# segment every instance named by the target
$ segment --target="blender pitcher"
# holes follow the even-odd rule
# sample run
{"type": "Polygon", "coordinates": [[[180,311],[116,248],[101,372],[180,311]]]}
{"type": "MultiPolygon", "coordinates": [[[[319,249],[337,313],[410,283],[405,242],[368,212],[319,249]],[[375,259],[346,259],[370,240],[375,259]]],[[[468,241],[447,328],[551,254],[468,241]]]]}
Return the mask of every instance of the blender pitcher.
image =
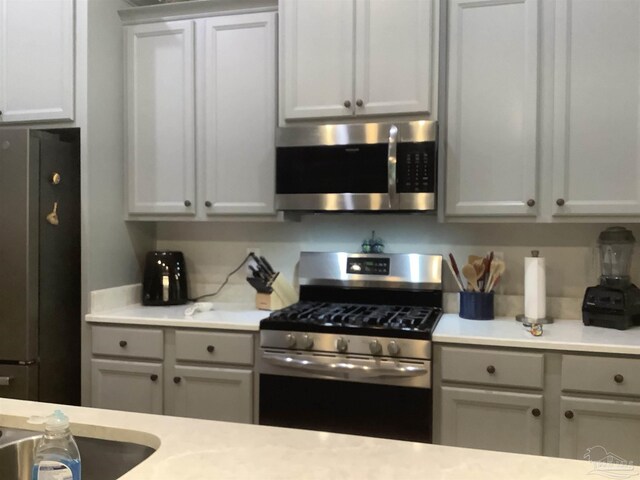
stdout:
{"type": "Polygon", "coordinates": [[[600,281],[600,285],[612,287],[624,287],[631,284],[630,277],[630,272],[631,260],[635,243],[635,239],[631,231],[623,227],[610,227],[600,233],[598,240],[600,255],[601,274],[600,281]]]}

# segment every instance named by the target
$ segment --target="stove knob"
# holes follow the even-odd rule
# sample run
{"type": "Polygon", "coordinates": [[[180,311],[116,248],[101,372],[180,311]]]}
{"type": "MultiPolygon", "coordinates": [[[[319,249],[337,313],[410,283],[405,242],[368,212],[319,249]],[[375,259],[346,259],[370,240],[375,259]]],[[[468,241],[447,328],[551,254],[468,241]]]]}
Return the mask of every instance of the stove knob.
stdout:
{"type": "Polygon", "coordinates": [[[303,348],[307,349],[311,349],[312,348],[314,343],[313,339],[310,335],[304,334],[302,338],[302,344],[303,348]]]}
{"type": "Polygon", "coordinates": [[[347,351],[348,345],[347,341],[342,337],[339,337],[336,341],[336,348],[339,352],[343,353],[347,351]]]}
{"type": "Polygon", "coordinates": [[[287,346],[290,348],[294,348],[296,344],[296,339],[295,335],[291,334],[287,334],[285,338],[286,340],[287,346]]]}
{"type": "Polygon", "coordinates": [[[369,343],[369,348],[372,354],[374,355],[378,355],[382,353],[382,346],[378,340],[374,340],[369,343]]]}
{"type": "Polygon", "coordinates": [[[400,346],[394,341],[390,341],[388,345],[388,350],[390,355],[395,356],[397,356],[400,352],[400,346]]]}

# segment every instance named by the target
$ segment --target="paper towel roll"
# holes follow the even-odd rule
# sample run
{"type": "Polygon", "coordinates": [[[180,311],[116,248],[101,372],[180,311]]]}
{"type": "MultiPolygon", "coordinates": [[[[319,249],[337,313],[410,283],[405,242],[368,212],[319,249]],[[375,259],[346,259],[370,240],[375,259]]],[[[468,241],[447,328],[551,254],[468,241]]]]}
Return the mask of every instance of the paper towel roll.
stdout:
{"type": "Polygon", "coordinates": [[[545,258],[534,255],[533,257],[525,257],[525,272],[524,301],[525,305],[524,314],[528,319],[542,319],[546,317],[546,289],[545,266],[545,258]]]}

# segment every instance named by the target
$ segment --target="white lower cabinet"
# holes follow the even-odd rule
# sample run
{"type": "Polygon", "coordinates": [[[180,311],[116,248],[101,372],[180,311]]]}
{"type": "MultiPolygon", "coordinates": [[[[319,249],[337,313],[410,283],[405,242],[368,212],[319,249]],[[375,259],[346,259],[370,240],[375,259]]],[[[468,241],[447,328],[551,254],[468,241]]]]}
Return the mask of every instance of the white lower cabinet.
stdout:
{"type": "Polygon", "coordinates": [[[608,463],[638,464],[640,458],[640,359],[631,357],[564,354],[552,351],[436,345],[434,351],[434,443],[460,447],[477,448],[516,453],[539,454],[608,463]]]}
{"type": "Polygon", "coordinates": [[[252,423],[252,397],[253,373],[249,370],[188,366],[174,366],[173,375],[169,380],[166,387],[167,413],[172,415],[186,417],[229,421],[243,423],[252,423]]]}
{"type": "Polygon", "coordinates": [[[100,359],[93,358],[91,362],[92,388],[91,392],[92,406],[98,408],[129,411],[142,413],[163,414],[163,409],[162,383],[163,384],[162,364],[158,362],[146,362],[100,359]]]}
{"type": "Polygon", "coordinates": [[[453,387],[442,387],[442,400],[441,421],[446,427],[442,432],[440,443],[461,447],[493,450],[516,453],[542,454],[542,422],[541,413],[543,401],[543,394],[533,394],[453,387]]]}
{"type": "Polygon", "coordinates": [[[91,393],[92,406],[101,408],[245,423],[251,423],[253,419],[254,388],[253,355],[254,338],[252,333],[208,330],[108,326],[100,325],[92,328],[91,393]]]}

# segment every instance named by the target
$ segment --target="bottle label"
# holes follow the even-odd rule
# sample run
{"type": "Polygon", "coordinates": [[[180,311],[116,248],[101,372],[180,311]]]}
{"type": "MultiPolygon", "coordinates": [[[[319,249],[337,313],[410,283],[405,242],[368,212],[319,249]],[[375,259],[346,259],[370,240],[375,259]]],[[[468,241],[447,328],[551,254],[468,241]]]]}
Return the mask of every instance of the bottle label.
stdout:
{"type": "Polygon", "coordinates": [[[41,461],[34,467],[35,473],[33,480],[74,480],[72,470],[65,464],[55,461],[41,461]]]}

